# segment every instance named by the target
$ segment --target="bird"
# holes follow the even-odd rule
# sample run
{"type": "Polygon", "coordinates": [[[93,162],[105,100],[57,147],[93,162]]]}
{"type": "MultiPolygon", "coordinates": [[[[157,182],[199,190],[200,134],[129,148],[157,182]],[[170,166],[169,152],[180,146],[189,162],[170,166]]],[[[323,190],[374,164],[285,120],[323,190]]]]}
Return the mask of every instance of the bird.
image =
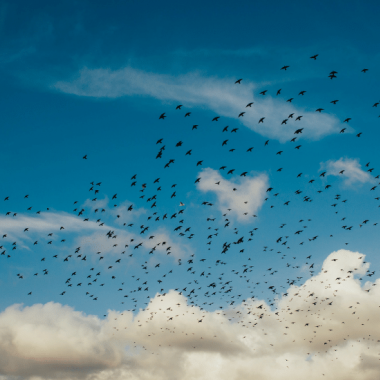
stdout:
{"type": "MultiPolygon", "coordinates": [[[[183,342],[200,339],[204,342],[197,350],[202,351],[211,330],[191,330],[191,322],[207,324],[212,312],[214,328],[232,325],[241,330],[246,328],[260,335],[269,348],[276,345],[268,334],[268,324],[289,347],[296,339],[295,332],[306,341],[296,343],[302,354],[324,354],[307,348],[324,343],[331,351],[340,349],[340,343],[323,337],[332,327],[350,323],[349,331],[359,331],[354,340],[360,341],[364,323],[359,304],[352,304],[353,317],[348,312],[338,313],[336,308],[351,304],[341,300],[352,281],[362,281],[362,288],[355,296],[358,303],[361,292],[372,290],[377,281],[363,281],[365,276],[373,276],[361,258],[355,266],[347,250],[342,256],[337,250],[360,239],[376,245],[376,210],[380,202],[375,165],[359,165],[359,156],[372,154],[368,133],[357,132],[355,142],[358,170],[365,180],[354,192],[346,190],[352,174],[350,165],[342,165],[350,154],[352,135],[341,136],[326,128],[329,141],[324,140],[323,120],[332,120],[327,106],[323,116],[309,112],[298,116],[296,104],[285,104],[299,98],[277,99],[272,108],[270,97],[262,104],[249,101],[244,92],[236,99],[235,118],[248,123],[261,114],[268,118],[258,118],[257,132],[232,125],[214,129],[201,121],[219,121],[220,116],[212,117],[186,111],[185,117],[196,118],[190,132],[182,115],[175,126],[157,127],[140,132],[141,144],[125,151],[124,162],[103,154],[104,168],[88,167],[94,159],[86,162],[86,170],[65,183],[65,192],[58,190],[61,204],[77,208],[56,212],[47,202],[51,197],[48,186],[41,187],[35,204],[31,184],[25,179],[22,186],[31,196],[19,195],[17,189],[6,198],[0,256],[6,269],[21,280],[30,284],[23,295],[40,296],[44,286],[60,286],[52,299],[64,294],[67,302],[75,298],[87,308],[87,299],[104,301],[110,310],[117,310],[117,301],[132,317],[134,329],[141,329],[135,349],[161,354],[159,346],[147,345],[142,340],[153,339],[155,325],[161,336],[160,345],[172,344],[173,334],[181,334],[183,342]],[[329,258],[307,253],[326,245],[328,239],[335,251],[329,258]],[[26,266],[14,264],[27,249],[31,251],[26,266]],[[303,136],[310,137],[303,145],[292,145],[297,152],[290,149],[288,142],[299,142],[303,136]],[[331,155],[329,145],[339,146],[335,159],[331,155]],[[253,143],[261,138],[256,132],[264,137],[264,146],[253,143]],[[218,139],[224,132],[233,134],[227,139],[218,139]],[[293,128],[292,121],[300,121],[301,128],[293,128]],[[154,165],[165,156],[166,165],[154,165]],[[233,158],[222,149],[227,144],[233,158]],[[189,138],[189,133],[197,133],[197,139],[189,138]],[[81,241],[74,250],[71,242],[81,241]],[[330,192],[338,187],[340,194],[330,192]],[[58,239],[61,243],[58,250],[55,246],[58,239]],[[87,188],[89,174],[91,187],[87,188]]],[[[333,82],[321,80],[319,90],[341,91],[346,77],[333,82]]],[[[125,141],[111,133],[112,144],[105,138],[105,147],[116,152],[125,141]]],[[[119,322],[112,327],[112,313],[106,315],[116,340],[121,327],[130,329],[129,323],[119,322]]],[[[298,92],[304,102],[313,97],[313,87],[298,92]]],[[[366,101],[364,89],[357,101],[368,108],[374,100],[366,101]]],[[[347,105],[343,100],[336,109],[339,115],[350,115],[343,108],[347,105]]],[[[357,122],[357,113],[346,119],[342,122],[357,122]]],[[[337,78],[337,71],[332,71],[328,77],[337,78]]],[[[239,338],[249,340],[248,334],[242,333],[239,338]]],[[[309,69],[315,65],[307,60],[305,64],[309,69]]],[[[213,333],[216,344],[221,335],[213,333]]],[[[366,120],[375,117],[369,110],[366,120]]],[[[287,81],[285,92],[292,89],[287,81]]],[[[9,179],[4,176],[4,190],[9,179]]],[[[184,105],[180,104],[175,109],[180,111],[184,105]]],[[[372,332],[368,346],[375,337],[372,332]]],[[[224,97],[232,96],[227,89],[224,97]]],[[[354,339],[346,335],[347,343],[354,339]]],[[[265,96],[270,89],[259,93],[265,96]]],[[[304,107],[313,110],[311,103],[304,107]]],[[[164,112],[158,119],[167,118],[164,112]]],[[[242,78],[234,82],[241,85],[242,78]]],[[[316,60],[319,54],[309,57],[316,60]]]]}

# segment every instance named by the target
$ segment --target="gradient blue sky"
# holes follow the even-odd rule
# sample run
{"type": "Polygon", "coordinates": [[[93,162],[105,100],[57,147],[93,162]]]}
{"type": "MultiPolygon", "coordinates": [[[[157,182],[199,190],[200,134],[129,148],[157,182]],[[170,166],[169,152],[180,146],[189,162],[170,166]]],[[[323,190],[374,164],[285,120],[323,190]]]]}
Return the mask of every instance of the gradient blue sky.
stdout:
{"type": "Polygon", "coordinates": [[[372,105],[379,101],[378,2],[340,1],[195,2],[67,1],[61,3],[12,1],[0,3],[0,94],[2,131],[0,204],[2,233],[10,236],[1,243],[12,257],[0,256],[1,310],[17,302],[27,305],[52,301],[67,304],[85,312],[103,316],[110,309],[138,309],[161,289],[182,288],[195,279],[203,284],[196,303],[215,302],[204,307],[212,310],[226,304],[227,297],[205,298],[203,290],[223,272],[225,281],[234,279],[232,295],[271,297],[268,286],[274,284],[280,294],[286,292],[288,279],[309,278],[308,264],[315,263],[315,271],[320,271],[323,260],[334,250],[344,248],[365,253],[373,271],[379,264],[377,247],[379,202],[373,199],[379,194],[369,189],[377,184],[380,111],[372,105]],[[123,228],[112,213],[113,205],[132,204],[139,211],[126,218],[138,236],[141,224],[152,226],[147,236],[160,228],[179,246],[184,264],[179,268],[176,257],[164,255],[149,256],[145,249],[135,251],[132,259],[111,248],[106,249],[104,263],[99,263],[93,234],[108,231],[97,227],[85,228],[75,222],[63,232],[49,226],[37,231],[33,227],[38,220],[26,220],[11,228],[12,223],[24,217],[38,218],[34,211],[42,210],[42,219],[53,213],[57,224],[73,213],[74,201],[87,210],[84,215],[94,222],[97,218],[91,209],[90,181],[102,182],[98,196],[108,211],[100,217],[112,228],[123,228]],[[231,227],[226,230],[216,194],[203,192],[193,183],[203,167],[218,170],[221,165],[236,169],[234,180],[245,170],[252,178],[263,174],[274,191],[248,224],[231,215],[231,227]],[[355,160],[363,182],[336,176],[319,177],[324,163],[341,159],[355,160]],[[190,241],[173,232],[179,221],[147,222],[147,217],[156,211],[160,214],[178,212],[180,200],[185,203],[185,227],[191,226],[195,237],[190,241]],[[252,264],[251,282],[264,282],[263,274],[269,266],[279,270],[265,286],[247,289],[247,282],[230,272],[252,264]],[[223,243],[244,235],[247,241],[252,228],[258,228],[252,242],[244,244],[244,255],[234,246],[224,255],[220,254],[223,243]],[[141,266],[146,260],[149,267],[149,291],[129,293],[137,287],[133,275],[144,277],[141,266]],[[90,293],[98,297],[97,303],[87,296],[86,278],[92,266],[103,274],[90,293]],[[290,106],[295,106],[295,116],[307,113],[302,122],[289,119],[287,136],[280,122],[290,106]],[[161,178],[158,208],[152,211],[145,199],[155,193],[157,176],[161,178]],[[88,259],[86,263],[74,257],[68,265],[62,260],[78,246],[88,259]],[[206,243],[210,225],[220,229],[208,252],[206,243]],[[301,219],[312,219],[301,236],[294,235],[301,219]],[[186,272],[190,254],[194,254],[196,277],[186,272]],[[275,242],[277,238],[289,234],[289,251],[275,242]],[[166,147],[163,159],[155,159],[161,137],[166,147]],[[305,127],[297,142],[289,142],[295,129],[305,127]],[[75,270],[78,274],[70,289],[65,282],[75,270]],[[146,198],[140,199],[141,183],[147,183],[146,198]],[[137,303],[123,299],[121,293],[138,298],[137,303]],[[209,278],[199,280],[200,271],[211,271],[209,278]],[[258,126],[258,114],[271,120],[258,126]],[[342,194],[336,208],[331,208],[336,194],[342,194]],[[313,119],[319,106],[324,109],[320,119],[313,119]],[[177,160],[168,170],[163,165],[171,158],[177,160]],[[171,270],[161,287],[155,282],[171,270]],[[137,173],[137,187],[131,187],[131,176],[137,173]],[[330,81],[327,75],[334,69],[338,77],[330,81]],[[310,195],[314,202],[301,202],[304,195],[310,195]],[[49,232],[54,232],[52,245],[47,246],[49,232]],[[214,202],[214,207],[199,206],[204,201],[214,202]],[[354,228],[349,232],[341,228],[345,223],[354,228]],[[238,119],[238,107],[247,114],[238,119]],[[217,217],[212,224],[206,222],[206,217],[217,217]],[[22,229],[30,226],[29,239],[22,229]],[[17,241],[18,248],[12,252],[12,241],[17,241]],[[217,259],[228,263],[214,267],[217,259]],[[255,102],[251,110],[244,107],[251,101],[255,102]],[[164,121],[157,118],[164,112],[168,115],[164,121]],[[329,183],[333,188],[318,194],[329,183]],[[120,257],[122,263],[115,269],[115,260],[120,257]],[[83,282],[82,288],[76,288],[76,279],[83,282]],[[216,115],[221,115],[219,122],[210,122],[216,115]],[[4,215],[9,211],[18,213],[16,217],[4,215]],[[359,224],[366,219],[371,221],[361,228],[359,224]],[[43,276],[43,268],[49,268],[49,275],[43,276]],[[244,78],[240,85],[233,84],[238,78],[244,78]],[[239,128],[236,135],[229,132],[234,127],[239,128]],[[184,142],[182,147],[174,147],[179,140],[184,142]],[[268,90],[265,100],[259,92],[268,90]],[[177,104],[183,104],[182,110],[174,110],[177,104]],[[122,281],[126,290],[118,293],[122,281]],[[118,193],[117,204],[110,199],[118,193]],[[319,54],[317,60],[309,59],[313,54],[319,54]],[[375,168],[370,177],[367,168],[375,168]],[[160,261],[161,269],[152,269],[160,261]],[[302,196],[293,194],[301,188],[302,196]],[[178,196],[169,198],[175,189],[178,196]],[[253,145],[253,153],[245,152],[253,145]],[[192,156],[184,156],[191,148],[192,156]],[[307,239],[319,235],[314,242],[307,239]],[[335,106],[329,102],[340,99],[335,106]],[[228,133],[221,130],[230,125],[228,133]],[[300,150],[294,149],[299,140],[300,150]],[[226,148],[221,142],[229,140],[226,148]]]}

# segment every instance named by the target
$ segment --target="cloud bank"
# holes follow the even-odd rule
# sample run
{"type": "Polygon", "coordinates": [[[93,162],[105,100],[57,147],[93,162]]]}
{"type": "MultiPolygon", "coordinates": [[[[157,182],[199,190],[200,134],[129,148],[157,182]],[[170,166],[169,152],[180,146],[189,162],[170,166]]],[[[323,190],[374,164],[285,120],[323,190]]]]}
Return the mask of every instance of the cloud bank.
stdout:
{"type": "Polygon", "coordinates": [[[291,286],[287,291],[287,295],[278,300],[275,311],[262,300],[247,299],[233,308],[210,312],[188,305],[185,297],[174,291],[164,295],[157,294],[146,308],[134,316],[131,312],[109,311],[107,319],[101,321],[97,316],[86,315],[69,307],[56,303],[38,304],[28,307],[13,305],[0,314],[0,373],[9,379],[17,377],[39,379],[134,379],[155,380],[172,379],[183,380],[212,378],[221,380],[247,378],[298,380],[305,379],[372,380],[380,377],[379,355],[380,323],[378,318],[380,293],[379,280],[362,285],[358,278],[365,275],[369,267],[361,253],[341,250],[328,255],[319,274],[299,286],[291,286]]]}

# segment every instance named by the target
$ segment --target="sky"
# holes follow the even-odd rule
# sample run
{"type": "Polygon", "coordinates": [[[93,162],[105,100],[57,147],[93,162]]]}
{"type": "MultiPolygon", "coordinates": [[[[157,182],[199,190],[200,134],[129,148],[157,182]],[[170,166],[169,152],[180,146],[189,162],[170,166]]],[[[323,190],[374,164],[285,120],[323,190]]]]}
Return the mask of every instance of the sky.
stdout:
{"type": "Polygon", "coordinates": [[[0,263],[0,380],[27,379],[156,379],[304,379],[376,379],[380,377],[379,352],[378,238],[380,197],[378,148],[380,115],[377,1],[207,2],[65,1],[57,4],[45,1],[0,1],[0,100],[1,104],[0,263]]]}

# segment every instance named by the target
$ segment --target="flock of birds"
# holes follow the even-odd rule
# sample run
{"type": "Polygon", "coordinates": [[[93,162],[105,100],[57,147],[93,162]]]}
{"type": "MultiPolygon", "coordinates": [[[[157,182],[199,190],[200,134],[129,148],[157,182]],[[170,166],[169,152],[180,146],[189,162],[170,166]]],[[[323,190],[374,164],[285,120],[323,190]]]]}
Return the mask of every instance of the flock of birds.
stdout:
{"type": "MultiPolygon", "coordinates": [[[[92,252],[89,247],[68,247],[65,255],[62,248],[70,232],[65,225],[34,241],[29,248],[36,252],[42,244],[51,246],[51,255],[44,254],[36,264],[36,271],[31,277],[21,273],[13,274],[21,280],[31,281],[50,274],[49,263],[74,269],[62,286],[61,296],[70,297],[75,288],[94,301],[100,300],[100,288],[120,295],[120,302],[131,311],[137,312],[143,300],[141,293],[146,292],[144,308],[149,311],[150,300],[155,295],[165,297],[171,288],[186,297],[188,304],[202,311],[213,309],[230,316],[229,321],[239,321],[247,328],[255,327],[265,315],[265,304],[258,305],[247,313],[256,316],[256,323],[246,324],[239,305],[269,292],[267,303],[274,311],[279,298],[286,297],[288,288],[302,283],[307,275],[314,276],[315,263],[310,254],[304,254],[300,260],[292,255],[291,245],[301,247],[321,237],[317,234],[307,232],[313,228],[310,218],[300,219],[296,227],[282,222],[275,230],[277,235],[262,248],[264,252],[276,252],[278,260],[269,268],[257,268],[253,249],[256,237],[261,231],[255,225],[256,216],[244,211],[244,217],[251,218],[250,229],[246,232],[235,222],[232,209],[227,209],[222,213],[215,209],[215,203],[205,199],[192,210],[185,199],[179,199],[178,186],[169,169],[185,156],[192,156],[192,149],[184,149],[184,143],[181,139],[173,146],[166,146],[165,135],[156,141],[157,151],[154,158],[165,169],[162,176],[150,181],[144,181],[144,173],[133,174],[130,178],[130,186],[139,202],[146,201],[146,213],[135,215],[136,205],[131,203],[121,212],[122,194],[116,193],[111,195],[112,206],[96,206],[101,200],[102,181],[94,181],[89,184],[90,202],[72,200],[73,207],[72,214],[84,221],[97,223],[104,243],[101,250],[92,252]],[[135,270],[121,280],[112,271],[126,262],[133,263],[135,270]],[[181,245],[190,245],[195,240],[203,248],[202,252],[198,249],[187,254],[180,253],[181,245]],[[198,218],[190,217],[187,221],[187,214],[196,211],[203,215],[210,213],[202,221],[198,218]],[[166,227],[175,238],[156,233],[159,227],[166,227]],[[239,255],[241,264],[235,267],[233,262],[235,255],[239,255]],[[286,282],[282,286],[277,278],[283,278],[286,282]],[[172,185],[161,185],[165,181],[171,181],[172,185]],[[254,268],[261,271],[253,277],[254,268]],[[61,245],[58,252],[55,247],[59,241],[61,245]],[[301,277],[301,268],[308,269],[301,277]],[[195,221],[195,225],[189,225],[189,219],[195,221]]],[[[291,204],[297,202],[298,207],[317,200],[319,194],[328,192],[328,204],[320,203],[320,207],[330,207],[334,214],[338,214],[339,204],[348,202],[328,184],[321,185],[319,178],[327,178],[328,173],[324,171],[307,180],[310,189],[307,193],[297,186],[293,189],[296,200],[285,199],[282,204],[291,212],[291,204]]],[[[6,229],[2,231],[1,258],[12,260],[20,243],[10,239],[6,229]]],[[[358,221],[349,220],[341,214],[339,228],[349,231],[371,225],[376,226],[377,222],[366,219],[358,221]]],[[[304,116],[293,113],[285,116],[281,124],[287,124],[291,119],[300,123],[290,141],[295,144],[292,149],[300,150],[302,145],[295,142],[303,132],[302,121],[304,116]]],[[[229,137],[222,138],[230,133],[238,134],[239,128],[221,125],[221,148],[234,152],[234,148],[228,149],[229,137]]],[[[243,181],[250,171],[221,166],[218,171],[228,179],[237,174],[243,181]]],[[[280,195],[274,187],[267,187],[265,202],[271,203],[280,195]]],[[[11,207],[12,203],[21,201],[5,195],[3,207],[11,207]]],[[[255,103],[248,100],[245,109],[236,116],[241,119],[255,103]]],[[[33,224],[21,227],[25,236],[33,232],[33,224]]],[[[364,168],[378,181],[379,175],[373,176],[374,169],[368,162],[364,168]]],[[[18,218],[20,213],[8,210],[4,214],[9,218],[18,218]]],[[[209,121],[221,124],[223,117],[216,115],[209,121]]],[[[202,176],[193,179],[193,188],[201,184],[202,176]]],[[[331,71],[328,76],[331,80],[338,78],[338,71],[331,71]]],[[[367,189],[374,192],[376,200],[380,200],[376,193],[377,185],[372,185],[367,189]]],[[[239,193],[239,186],[231,183],[231,192],[239,193]]],[[[195,165],[201,169],[206,160],[197,160],[195,165]]],[[[325,300],[312,300],[316,309],[325,300]]],[[[164,121],[169,116],[164,112],[157,118],[164,121]]],[[[271,140],[267,140],[261,149],[269,149],[271,140]]],[[[170,306],[166,311],[178,310],[179,304],[170,306]]],[[[37,210],[35,215],[48,214],[48,210],[37,210]]],[[[171,321],[179,315],[168,314],[167,320],[171,321]]],[[[182,104],[175,106],[175,112],[182,112],[182,104]]],[[[246,153],[253,153],[254,146],[247,146],[246,153]]],[[[31,288],[27,294],[32,298],[36,293],[31,288]]],[[[31,205],[24,210],[29,213],[35,211],[31,205]]],[[[268,91],[263,89],[258,96],[266,96],[268,91]]],[[[184,112],[184,118],[191,117],[192,112],[184,112]]],[[[241,85],[244,79],[237,79],[234,84],[241,85]]],[[[367,271],[366,276],[371,277],[376,271],[367,271]]],[[[303,179],[305,175],[301,172],[295,177],[303,179]]],[[[265,123],[265,115],[256,122],[265,123]]],[[[324,108],[316,108],[315,112],[322,113],[324,108]]],[[[303,90],[298,95],[304,97],[307,91],[303,90]]],[[[347,117],[343,122],[348,124],[352,118],[347,117]]],[[[336,106],[339,100],[335,99],[330,102],[336,106]]],[[[283,66],[281,70],[287,71],[290,66],[283,66]]],[[[317,61],[318,53],[310,58],[317,61]]],[[[284,150],[279,150],[274,154],[281,155],[284,150]]],[[[194,124],[191,130],[197,130],[198,125],[194,124]]],[[[291,103],[295,98],[290,98],[285,101],[291,103]]],[[[282,95],[280,88],[275,96],[282,95]]],[[[218,181],[215,188],[224,184],[218,181]]],[[[344,133],[347,128],[342,128],[339,133],[344,133]]],[[[24,245],[29,240],[21,238],[24,245]]],[[[25,202],[29,200],[29,195],[25,195],[25,202]]],[[[92,160],[84,155],[83,160],[92,160]]],[[[361,131],[355,137],[363,136],[361,131]]],[[[61,302],[71,302],[67,298],[61,302]]]]}

